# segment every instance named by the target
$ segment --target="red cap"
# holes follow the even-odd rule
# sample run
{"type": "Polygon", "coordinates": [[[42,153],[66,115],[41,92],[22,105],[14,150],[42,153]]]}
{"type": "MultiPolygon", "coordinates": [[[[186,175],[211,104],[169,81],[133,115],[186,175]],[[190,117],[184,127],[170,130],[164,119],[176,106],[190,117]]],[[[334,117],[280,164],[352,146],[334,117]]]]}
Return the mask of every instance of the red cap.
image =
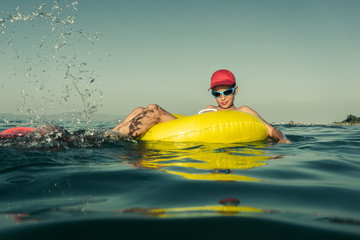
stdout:
{"type": "Polygon", "coordinates": [[[236,84],[235,77],[231,71],[224,69],[222,69],[217,71],[212,75],[211,79],[211,83],[210,88],[209,90],[216,86],[221,85],[231,85],[236,84]]]}

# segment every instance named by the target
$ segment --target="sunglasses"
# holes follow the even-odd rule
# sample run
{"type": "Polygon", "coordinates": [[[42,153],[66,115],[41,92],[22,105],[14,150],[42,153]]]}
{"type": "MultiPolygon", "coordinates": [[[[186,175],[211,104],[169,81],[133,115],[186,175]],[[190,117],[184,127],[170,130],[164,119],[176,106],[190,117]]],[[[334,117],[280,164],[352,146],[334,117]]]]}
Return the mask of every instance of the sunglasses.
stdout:
{"type": "Polygon", "coordinates": [[[229,89],[219,92],[221,91],[212,91],[211,93],[215,98],[219,98],[221,95],[222,93],[225,96],[229,96],[233,94],[234,94],[236,87],[234,87],[229,89]]]}

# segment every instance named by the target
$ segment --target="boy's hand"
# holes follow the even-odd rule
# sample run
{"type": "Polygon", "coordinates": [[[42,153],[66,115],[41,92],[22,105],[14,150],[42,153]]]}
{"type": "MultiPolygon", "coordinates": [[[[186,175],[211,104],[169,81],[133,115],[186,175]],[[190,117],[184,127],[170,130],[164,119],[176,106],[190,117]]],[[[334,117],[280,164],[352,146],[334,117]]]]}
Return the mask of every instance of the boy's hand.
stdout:
{"type": "Polygon", "coordinates": [[[287,139],[282,139],[277,142],[282,144],[285,143],[291,143],[291,141],[287,139]]]}

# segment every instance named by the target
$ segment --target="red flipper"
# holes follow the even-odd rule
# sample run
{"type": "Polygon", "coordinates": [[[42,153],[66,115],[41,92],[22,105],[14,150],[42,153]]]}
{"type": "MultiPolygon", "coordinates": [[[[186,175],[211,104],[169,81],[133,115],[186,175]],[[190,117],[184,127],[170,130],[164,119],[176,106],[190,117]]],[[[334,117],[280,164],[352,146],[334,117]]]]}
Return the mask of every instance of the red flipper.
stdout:
{"type": "Polygon", "coordinates": [[[14,127],[0,132],[0,139],[3,138],[3,139],[10,138],[15,138],[20,136],[24,136],[36,130],[35,128],[23,127],[14,127]]]}

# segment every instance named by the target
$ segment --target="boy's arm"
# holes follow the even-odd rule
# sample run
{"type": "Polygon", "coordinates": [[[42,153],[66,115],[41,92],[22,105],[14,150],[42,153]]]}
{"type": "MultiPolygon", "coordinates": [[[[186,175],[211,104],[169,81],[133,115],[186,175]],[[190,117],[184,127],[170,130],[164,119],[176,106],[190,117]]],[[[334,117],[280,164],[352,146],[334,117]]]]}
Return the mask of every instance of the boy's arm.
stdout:
{"type": "Polygon", "coordinates": [[[279,130],[275,128],[264,120],[258,113],[249,107],[248,106],[244,106],[236,109],[238,110],[236,111],[240,111],[248,113],[258,117],[263,121],[266,126],[268,130],[268,136],[279,142],[277,143],[290,143],[291,141],[287,139],[285,135],[279,130]]]}
{"type": "MultiPolygon", "coordinates": [[[[285,135],[279,130],[270,125],[272,129],[271,131],[270,129],[271,133],[269,133],[269,137],[270,136],[272,138],[278,141],[278,143],[290,143],[291,141],[287,139],[285,135]]],[[[268,127],[268,132],[269,132],[269,128],[268,127]]]]}

